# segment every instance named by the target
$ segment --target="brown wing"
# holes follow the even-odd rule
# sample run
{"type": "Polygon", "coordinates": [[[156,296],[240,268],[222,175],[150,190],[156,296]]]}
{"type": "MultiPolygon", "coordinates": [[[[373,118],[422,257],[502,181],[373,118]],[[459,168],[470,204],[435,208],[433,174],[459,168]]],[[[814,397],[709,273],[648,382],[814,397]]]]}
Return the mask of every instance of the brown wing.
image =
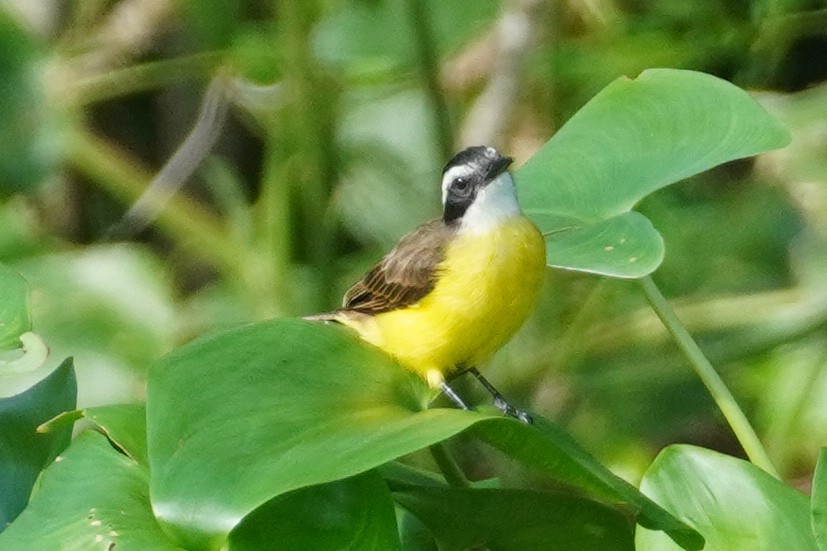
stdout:
{"type": "Polygon", "coordinates": [[[446,245],[454,231],[440,220],[436,219],[420,226],[404,236],[396,246],[355,284],[346,293],[343,300],[343,309],[356,311],[369,314],[376,314],[402,308],[419,301],[433,289],[437,273],[437,267],[443,259],[446,245]]]}

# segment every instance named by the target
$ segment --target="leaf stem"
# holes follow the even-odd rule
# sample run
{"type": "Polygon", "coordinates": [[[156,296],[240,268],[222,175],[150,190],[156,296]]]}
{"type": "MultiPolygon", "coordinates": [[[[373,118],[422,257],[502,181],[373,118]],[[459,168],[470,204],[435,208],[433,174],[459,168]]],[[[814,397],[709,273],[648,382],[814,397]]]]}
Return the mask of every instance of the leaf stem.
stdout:
{"type": "MultiPolygon", "coordinates": [[[[164,211],[158,214],[157,227],[205,261],[231,278],[240,278],[244,281],[248,257],[238,244],[226,236],[219,220],[197,203],[179,195],[172,198],[164,211]]],[[[67,159],[70,164],[108,193],[126,204],[131,204],[141,196],[151,180],[151,174],[123,152],[86,129],[78,129],[68,141],[67,159]]]]}
{"type": "MultiPolygon", "coordinates": [[[[306,298],[313,303],[306,305],[310,311],[328,308],[340,297],[333,296],[338,222],[330,208],[334,188],[339,178],[341,167],[336,150],[337,104],[339,95],[338,86],[318,63],[313,54],[313,34],[323,3],[316,0],[278,0],[282,47],[285,53],[283,81],[289,91],[288,109],[282,110],[270,125],[270,137],[281,142],[287,155],[279,161],[287,164],[285,175],[287,179],[281,182],[264,182],[274,185],[290,185],[289,193],[295,198],[294,214],[303,226],[303,246],[294,250],[313,268],[318,277],[318,287],[306,298]],[[274,136],[277,128],[279,136],[274,136]]],[[[274,224],[267,228],[280,232],[284,227],[274,224]]],[[[271,243],[282,236],[272,234],[271,243]]]]}
{"type": "Polygon", "coordinates": [[[751,462],[775,477],[780,477],[756,433],[730,391],[712,365],[684,327],[672,308],[650,277],[646,276],[639,280],[644,293],[648,301],[689,361],[723,414],[751,462]]]}
{"type": "Polygon", "coordinates": [[[450,486],[457,487],[466,488],[470,487],[470,483],[453,456],[447,448],[444,443],[440,442],[429,447],[429,451],[440,469],[445,479],[450,486]]]}
{"type": "Polygon", "coordinates": [[[447,159],[451,156],[453,149],[453,136],[447,103],[441,89],[439,81],[439,67],[438,56],[434,46],[435,41],[428,17],[428,12],[422,0],[407,0],[408,11],[413,31],[416,51],[418,58],[421,79],[434,114],[435,131],[437,135],[440,157],[447,159]]]}
{"type": "Polygon", "coordinates": [[[64,100],[78,107],[148,90],[159,88],[188,79],[208,80],[225,57],[223,52],[209,52],[195,55],[145,63],[95,74],[79,76],[69,87],[64,100]]]}

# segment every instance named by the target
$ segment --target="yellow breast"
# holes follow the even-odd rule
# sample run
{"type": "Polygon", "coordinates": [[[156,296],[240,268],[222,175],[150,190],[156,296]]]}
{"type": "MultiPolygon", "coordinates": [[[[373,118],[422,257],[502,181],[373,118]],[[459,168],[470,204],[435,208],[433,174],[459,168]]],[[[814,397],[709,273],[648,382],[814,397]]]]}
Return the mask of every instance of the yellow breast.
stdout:
{"type": "Polygon", "coordinates": [[[524,217],[518,215],[483,234],[458,234],[448,247],[444,261],[439,265],[439,276],[433,290],[418,303],[406,308],[377,315],[372,320],[370,330],[362,332],[362,337],[395,357],[401,364],[425,377],[432,386],[464,370],[484,362],[510,338],[522,324],[530,311],[540,287],[545,264],[545,247],[542,237],[536,227],[524,217]]]}

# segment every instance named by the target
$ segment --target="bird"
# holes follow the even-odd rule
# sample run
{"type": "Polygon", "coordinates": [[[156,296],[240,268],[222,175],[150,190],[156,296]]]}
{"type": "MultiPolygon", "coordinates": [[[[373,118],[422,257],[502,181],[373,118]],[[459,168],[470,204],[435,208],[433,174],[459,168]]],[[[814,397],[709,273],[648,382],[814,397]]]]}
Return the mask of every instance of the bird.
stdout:
{"type": "Polygon", "coordinates": [[[304,318],[340,323],[354,330],[362,339],[387,353],[404,367],[422,377],[432,389],[439,389],[461,409],[470,409],[447,382],[466,372],[473,374],[492,396],[496,407],[505,414],[529,424],[533,421],[528,413],[509,404],[503,396],[478,370],[521,326],[529,314],[541,288],[546,262],[545,244],[541,232],[520,210],[513,178],[508,169],[513,160],[491,146],[473,146],[459,152],[443,167],[441,182],[443,212],[441,217],[424,223],[403,236],[395,246],[346,291],[340,309],[304,318]]]}

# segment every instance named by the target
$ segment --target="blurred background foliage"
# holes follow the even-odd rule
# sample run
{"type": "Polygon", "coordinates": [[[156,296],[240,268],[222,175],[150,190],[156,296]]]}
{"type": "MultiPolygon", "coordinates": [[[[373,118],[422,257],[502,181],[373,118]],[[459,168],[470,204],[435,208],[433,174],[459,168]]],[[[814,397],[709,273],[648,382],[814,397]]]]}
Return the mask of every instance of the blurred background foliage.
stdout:
{"type": "MultiPolygon", "coordinates": [[[[665,236],[667,259],[654,276],[742,403],[784,476],[806,489],[819,447],[827,441],[827,56],[827,4],[817,0],[483,0],[294,0],[221,2],[213,0],[2,0],[0,29],[0,260],[23,274],[32,288],[33,327],[51,347],[51,362],[37,373],[0,377],[0,395],[11,395],[42,377],[68,356],[75,356],[80,407],[142,400],[146,367],[162,354],[205,332],[250,320],[306,314],[335,307],[343,291],[406,231],[439,212],[439,170],[452,152],[466,145],[490,143],[514,155],[519,166],[592,96],[613,79],[657,66],[707,71],[747,89],[792,131],[793,145],[760,158],[731,163],[650,196],[639,207],[665,236]],[[195,172],[168,202],[161,191],[123,220],[165,164],[172,181],[195,172]]],[[[635,481],[660,448],[672,442],[694,443],[738,455],[742,453],[712,402],[632,282],[552,270],[533,317],[486,371],[512,399],[556,420],[615,470],[635,481]]],[[[460,452],[470,472],[489,477],[498,465],[481,462],[471,442],[460,452]]]]}

